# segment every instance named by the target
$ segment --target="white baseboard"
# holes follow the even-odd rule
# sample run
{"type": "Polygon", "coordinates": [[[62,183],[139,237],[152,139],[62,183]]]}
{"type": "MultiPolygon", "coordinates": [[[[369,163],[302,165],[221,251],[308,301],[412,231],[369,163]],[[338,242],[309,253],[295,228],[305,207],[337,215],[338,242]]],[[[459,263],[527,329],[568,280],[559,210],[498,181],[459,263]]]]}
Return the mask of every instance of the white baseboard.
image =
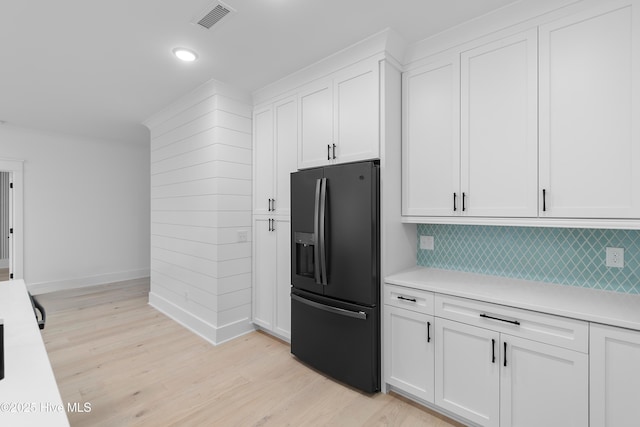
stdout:
{"type": "Polygon", "coordinates": [[[200,336],[214,345],[220,344],[255,330],[254,326],[249,319],[244,319],[222,326],[215,326],[186,311],[164,298],[155,293],[150,292],[149,297],[149,304],[156,309],[191,331],[200,336]]]}
{"type": "Polygon", "coordinates": [[[114,273],[110,273],[94,276],[46,282],[32,283],[27,283],[27,287],[30,292],[35,295],[80,288],[130,280],[148,277],[150,274],[150,269],[142,269],[138,270],[134,270],[114,273]]]}

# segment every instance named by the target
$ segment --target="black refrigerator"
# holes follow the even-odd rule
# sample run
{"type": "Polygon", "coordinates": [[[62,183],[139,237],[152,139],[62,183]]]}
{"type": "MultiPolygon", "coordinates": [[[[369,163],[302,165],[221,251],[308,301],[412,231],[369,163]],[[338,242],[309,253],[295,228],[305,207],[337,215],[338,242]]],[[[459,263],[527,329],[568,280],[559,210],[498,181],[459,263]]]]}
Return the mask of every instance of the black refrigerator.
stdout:
{"type": "Polygon", "coordinates": [[[291,276],[292,280],[291,303],[291,352],[304,363],[344,383],[369,393],[380,391],[380,322],[379,177],[379,165],[375,162],[361,162],[299,171],[291,174],[291,276]]]}

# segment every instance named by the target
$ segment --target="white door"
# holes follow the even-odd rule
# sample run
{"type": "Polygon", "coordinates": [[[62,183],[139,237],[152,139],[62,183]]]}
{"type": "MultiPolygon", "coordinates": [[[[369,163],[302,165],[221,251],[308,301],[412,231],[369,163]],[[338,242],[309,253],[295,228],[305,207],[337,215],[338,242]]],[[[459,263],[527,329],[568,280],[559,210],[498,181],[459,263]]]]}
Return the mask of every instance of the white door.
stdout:
{"type": "Polygon", "coordinates": [[[540,215],[552,217],[599,218],[640,218],[640,109],[640,1],[603,1],[601,7],[544,25],[540,29],[540,215]]]}
{"type": "Polygon", "coordinates": [[[508,335],[502,334],[500,348],[501,381],[500,427],[533,427],[548,426],[581,427],[588,426],[589,410],[589,388],[588,355],[583,353],[508,335]]]}
{"type": "Polygon", "coordinates": [[[332,156],[332,146],[335,142],[333,135],[333,87],[331,78],[305,86],[299,96],[300,102],[299,120],[300,128],[300,136],[298,148],[298,169],[322,166],[330,163],[332,156]]]}
{"type": "MultiPolygon", "coordinates": [[[[272,223],[272,228],[274,229],[276,244],[275,250],[276,256],[276,269],[274,289],[275,294],[274,323],[274,332],[284,338],[290,339],[291,323],[290,295],[291,289],[291,244],[290,221],[287,219],[275,219],[272,223]]],[[[270,251],[274,251],[273,247],[270,251]]]]}
{"type": "Polygon", "coordinates": [[[640,406],[638,400],[638,385],[640,385],[640,332],[591,323],[590,331],[590,426],[625,427],[636,427],[640,419],[640,406]]]}
{"type": "Polygon", "coordinates": [[[274,302],[276,270],[276,236],[273,230],[273,219],[269,218],[255,218],[253,222],[253,266],[253,323],[268,330],[273,330],[274,314],[274,302]]]}
{"type": "Polygon", "coordinates": [[[434,399],[434,356],[435,352],[434,327],[434,317],[419,313],[391,306],[384,305],[385,316],[385,363],[386,383],[426,401],[433,403],[434,399]]]}
{"type": "Polygon", "coordinates": [[[275,138],[275,187],[273,207],[278,215],[290,215],[290,173],[297,170],[298,124],[297,101],[297,97],[291,97],[274,104],[275,138]]]}
{"type": "Polygon", "coordinates": [[[402,82],[403,93],[402,190],[402,215],[437,216],[449,216],[460,212],[460,86],[459,54],[454,54],[423,67],[403,73],[402,82]]]}
{"type": "Polygon", "coordinates": [[[514,217],[537,217],[537,170],[537,34],[536,29],[493,42],[462,53],[461,59],[461,179],[462,195],[465,213],[471,216],[514,217]]]}
{"type": "Polygon", "coordinates": [[[273,189],[274,175],[274,143],[273,120],[273,108],[270,106],[254,112],[253,120],[254,174],[254,186],[253,209],[254,213],[259,214],[267,214],[271,211],[274,195],[273,189]]]}
{"type": "Polygon", "coordinates": [[[496,332],[440,318],[435,318],[435,404],[482,426],[499,426],[499,376],[500,372],[499,359],[499,334],[496,332]]]}
{"type": "Polygon", "coordinates": [[[331,158],[340,163],[379,158],[379,107],[380,103],[379,84],[379,67],[377,62],[366,61],[350,67],[334,75],[334,129],[335,157],[332,144],[331,158]]]}

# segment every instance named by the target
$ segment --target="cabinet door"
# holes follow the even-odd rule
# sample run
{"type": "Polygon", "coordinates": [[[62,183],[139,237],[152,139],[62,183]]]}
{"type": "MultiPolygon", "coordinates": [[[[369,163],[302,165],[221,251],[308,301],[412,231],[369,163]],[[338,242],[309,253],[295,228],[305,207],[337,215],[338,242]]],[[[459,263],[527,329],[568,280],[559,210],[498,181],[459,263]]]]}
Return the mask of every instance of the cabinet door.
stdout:
{"type": "Polygon", "coordinates": [[[471,216],[513,217],[537,217],[537,170],[537,34],[536,29],[478,47],[461,53],[461,183],[466,213],[471,216]]]}
{"type": "MultiPolygon", "coordinates": [[[[533,427],[546,426],[581,427],[589,425],[589,390],[588,355],[583,353],[503,334],[500,347],[501,384],[500,427],[533,427]]],[[[606,424],[594,424],[603,426],[606,424]]]]}
{"type": "Polygon", "coordinates": [[[304,87],[299,96],[300,102],[299,120],[300,128],[300,138],[298,148],[298,169],[327,165],[331,161],[332,153],[332,146],[335,142],[333,136],[333,88],[331,79],[327,79],[304,87]]]}
{"type": "Polygon", "coordinates": [[[499,334],[492,331],[440,318],[435,318],[435,404],[482,426],[499,426],[499,334]]]}
{"type": "Polygon", "coordinates": [[[274,196],[273,190],[274,174],[274,151],[273,110],[270,106],[254,112],[253,120],[254,174],[254,188],[253,207],[254,213],[261,214],[268,214],[270,207],[270,201],[274,196]]]}
{"type": "MultiPolygon", "coordinates": [[[[273,226],[275,235],[276,270],[274,292],[275,303],[274,314],[274,332],[283,338],[290,339],[291,323],[290,290],[291,292],[291,244],[290,221],[282,219],[276,219],[273,226]]],[[[275,248],[270,248],[272,253],[275,248]]],[[[262,257],[262,254],[257,255],[262,257]]]]}
{"type": "Polygon", "coordinates": [[[265,218],[255,218],[253,222],[253,308],[253,322],[258,325],[268,330],[273,330],[275,285],[276,275],[276,253],[274,250],[276,242],[275,232],[271,231],[272,225],[272,220],[265,218]]]}
{"type": "Polygon", "coordinates": [[[572,16],[540,27],[540,195],[545,190],[545,202],[541,204],[541,215],[552,217],[598,218],[640,218],[640,63],[640,1],[606,1],[600,8],[572,16]]]}
{"type": "Polygon", "coordinates": [[[590,426],[625,427],[637,426],[640,419],[640,405],[638,405],[638,384],[640,384],[640,332],[595,324],[591,324],[590,333],[590,426]]]}
{"type": "Polygon", "coordinates": [[[434,317],[423,314],[391,306],[384,305],[385,315],[385,379],[387,383],[399,389],[409,393],[425,401],[433,403],[434,399],[434,317]]]}
{"type": "Polygon", "coordinates": [[[402,186],[402,215],[437,216],[448,216],[459,212],[460,166],[460,130],[459,55],[456,54],[418,69],[405,72],[402,77],[403,99],[402,186]]]}
{"type": "Polygon", "coordinates": [[[378,62],[367,61],[350,67],[336,74],[333,79],[334,95],[334,142],[336,146],[335,159],[340,163],[379,158],[379,107],[380,103],[379,82],[379,69],[378,62]]]}
{"type": "Polygon", "coordinates": [[[290,215],[290,173],[297,170],[297,148],[298,132],[297,97],[291,97],[274,104],[275,140],[275,187],[274,196],[275,200],[273,206],[277,214],[290,215]]]}

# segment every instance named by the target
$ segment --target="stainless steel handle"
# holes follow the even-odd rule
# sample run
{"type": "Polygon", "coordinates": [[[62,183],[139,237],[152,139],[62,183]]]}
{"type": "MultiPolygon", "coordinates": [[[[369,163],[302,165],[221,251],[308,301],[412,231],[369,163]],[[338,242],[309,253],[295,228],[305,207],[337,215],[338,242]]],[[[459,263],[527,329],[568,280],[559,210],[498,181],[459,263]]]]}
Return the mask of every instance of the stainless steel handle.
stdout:
{"type": "Polygon", "coordinates": [[[270,199],[271,201],[271,211],[275,211],[276,210],[275,203],[275,199],[270,199]]]}
{"type": "Polygon", "coordinates": [[[294,294],[290,294],[292,299],[317,309],[340,315],[354,318],[363,320],[367,320],[367,313],[360,311],[358,312],[335,307],[329,306],[313,301],[306,299],[294,294]]]}
{"type": "Polygon", "coordinates": [[[317,179],[316,182],[315,200],[314,213],[314,239],[316,243],[314,250],[314,270],[315,282],[318,284],[322,284],[321,278],[320,257],[319,245],[317,245],[319,241],[319,223],[321,184],[322,179],[317,179]]]}
{"type": "Polygon", "coordinates": [[[319,248],[320,254],[321,276],[321,281],[322,285],[328,285],[327,274],[326,244],[325,231],[326,233],[326,213],[327,205],[326,201],[327,195],[327,178],[321,178],[320,195],[320,208],[319,231],[319,248]]]}

